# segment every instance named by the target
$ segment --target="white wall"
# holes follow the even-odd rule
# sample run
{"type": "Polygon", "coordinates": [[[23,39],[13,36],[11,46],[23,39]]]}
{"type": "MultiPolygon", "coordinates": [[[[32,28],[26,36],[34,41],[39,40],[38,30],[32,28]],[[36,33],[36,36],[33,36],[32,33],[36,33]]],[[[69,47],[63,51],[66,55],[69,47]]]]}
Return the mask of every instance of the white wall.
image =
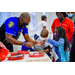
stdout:
{"type": "MultiPolygon", "coordinates": [[[[47,28],[49,32],[49,37],[51,37],[52,39],[53,35],[51,31],[51,26],[53,21],[56,17],[56,16],[55,12],[48,12],[46,13],[47,19],[47,28]]],[[[37,12],[36,24],[37,26],[38,22],[42,21],[41,20],[42,12],[37,12]]],[[[29,35],[33,40],[34,33],[35,35],[35,31],[31,31],[30,32],[29,27],[28,25],[29,35]]],[[[21,48],[21,46],[13,45],[14,47],[14,51],[22,49],[21,48]]],[[[17,40],[24,41],[23,35],[21,34],[20,38],[17,40]]],[[[19,13],[19,14],[20,15],[22,12],[19,13]]]]}

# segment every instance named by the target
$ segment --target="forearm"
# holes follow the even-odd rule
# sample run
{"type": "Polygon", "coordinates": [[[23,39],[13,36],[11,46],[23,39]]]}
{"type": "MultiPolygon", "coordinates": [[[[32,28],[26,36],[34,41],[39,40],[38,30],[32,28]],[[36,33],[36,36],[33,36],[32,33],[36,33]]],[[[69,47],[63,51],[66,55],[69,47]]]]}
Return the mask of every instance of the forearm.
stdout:
{"type": "Polygon", "coordinates": [[[32,40],[29,36],[28,39],[25,40],[28,42],[32,42],[33,44],[37,44],[37,41],[32,40]]]}
{"type": "Polygon", "coordinates": [[[49,51],[49,49],[45,49],[47,50],[43,50],[43,52],[48,53],[49,51]]]}
{"type": "Polygon", "coordinates": [[[22,45],[24,43],[13,38],[8,38],[7,41],[8,42],[12,44],[18,45],[22,45]]]}

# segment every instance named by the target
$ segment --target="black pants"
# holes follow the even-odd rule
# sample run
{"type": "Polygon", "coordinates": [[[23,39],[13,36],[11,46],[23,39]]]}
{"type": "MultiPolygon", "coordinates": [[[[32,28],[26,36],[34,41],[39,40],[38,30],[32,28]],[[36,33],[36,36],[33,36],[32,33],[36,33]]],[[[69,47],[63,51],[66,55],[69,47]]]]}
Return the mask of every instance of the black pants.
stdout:
{"type": "Polygon", "coordinates": [[[13,45],[9,43],[5,45],[7,49],[11,52],[13,52],[13,45]]]}
{"type": "Polygon", "coordinates": [[[70,62],[75,62],[75,34],[74,34],[73,38],[72,49],[71,47],[70,58],[70,62]]]}

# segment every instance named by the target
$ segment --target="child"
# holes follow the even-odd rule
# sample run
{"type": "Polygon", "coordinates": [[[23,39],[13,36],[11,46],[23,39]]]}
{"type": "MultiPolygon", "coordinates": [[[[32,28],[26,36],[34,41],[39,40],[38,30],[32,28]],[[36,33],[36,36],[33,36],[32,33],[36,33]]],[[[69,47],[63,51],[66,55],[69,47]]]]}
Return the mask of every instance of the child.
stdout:
{"type": "Polygon", "coordinates": [[[63,27],[59,26],[60,27],[56,27],[54,31],[54,33],[53,40],[49,38],[50,39],[46,38],[46,42],[47,41],[53,45],[54,45],[54,50],[58,56],[58,58],[57,62],[68,62],[69,60],[69,50],[66,49],[70,47],[66,36],[65,31],[63,27]]]}
{"type": "Polygon", "coordinates": [[[36,29],[36,34],[34,35],[34,39],[35,39],[39,38],[37,37],[40,36],[42,30],[45,29],[46,29],[46,25],[47,17],[44,15],[42,15],[41,19],[42,21],[38,23],[37,30],[36,29]]]}
{"type": "Polygon", "coordinates": [[[44,52],[48,54],[50,57],[50,49],[51,49],[47,42],[46,43],[45,41],[45,40],[48,36],[49,33],[48,30],[44,29],[41,31],[41,35],[36,39],[36,41],[40,41],[40,40],[45,42],[44,44],[45,45],[41,46],[35,45],[34,49],[35,47],[35,51],[39,51],[39,53],[43,53],[44,52]]]}
{"type": "MultiPolygon", "coordinates": [[[[20,50],[29,51],[27,50],[34,51],[33,48],[25,47],[27,46],[22,46],[22,49],[20,50]]],[[[24,42],[26,42],[25,40],[24,42]]]]}

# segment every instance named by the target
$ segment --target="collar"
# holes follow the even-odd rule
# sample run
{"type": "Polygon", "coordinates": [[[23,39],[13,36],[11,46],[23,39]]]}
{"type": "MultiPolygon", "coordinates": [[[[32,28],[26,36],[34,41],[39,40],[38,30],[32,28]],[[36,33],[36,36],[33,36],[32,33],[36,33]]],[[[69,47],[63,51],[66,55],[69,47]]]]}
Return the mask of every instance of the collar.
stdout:
{"type": "Polygon", "coordinates": [[[60,21],[61,24],[66,18],[67,17],[65,17],[63,21],[58,20],[60,21]]]}

